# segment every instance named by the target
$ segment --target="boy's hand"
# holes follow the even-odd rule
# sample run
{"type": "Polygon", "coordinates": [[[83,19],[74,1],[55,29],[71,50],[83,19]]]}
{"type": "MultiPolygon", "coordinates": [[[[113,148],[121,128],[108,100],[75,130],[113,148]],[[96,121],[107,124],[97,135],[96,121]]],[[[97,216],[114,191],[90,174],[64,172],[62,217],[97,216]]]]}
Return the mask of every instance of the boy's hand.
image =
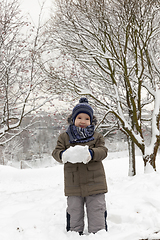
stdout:
{"type": "Polygon", "coordinates": [[[73,163],[79,163],[84,162],[82,163],[86,164],[91,160],[92,156],[91,152],[89,150],[87,145],[85,146],[77,145],[74,147],[72,147],[68,148],[64,153],[63,151],[62,158],[62,162],[64,163],[68,162],[73,163]]]}

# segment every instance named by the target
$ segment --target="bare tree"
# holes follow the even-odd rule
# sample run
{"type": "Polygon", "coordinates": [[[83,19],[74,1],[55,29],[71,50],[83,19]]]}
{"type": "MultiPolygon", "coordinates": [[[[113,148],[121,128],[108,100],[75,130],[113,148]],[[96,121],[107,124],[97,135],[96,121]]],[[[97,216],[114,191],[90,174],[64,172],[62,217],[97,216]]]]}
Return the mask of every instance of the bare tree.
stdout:
{"type": "MultiPolygon", "coordinates": [[[[55,38],[63,50],[74,58],[85,70],[82,74],[75,78],[69,79],[69,76],[65,76],[67,85],[79,94],[86,94],[96,101],[96,104],[106,117],[110,113],[114,114],[119,128],[127,135],[129,140],[131,149],[130,153],[134,153],[134,144],[142,151],[145,169],[146,170],[150,168],[156,169],[155,161],[160,141],[159,123],[160,117],[160,112],[159,67],[157,49],[159,49],[159,38],[160,28],[159,19],[160,10],[159,1],[139,0],[86,0],[69,0],[57,0],[57,13],[52,22],[50,31],[53,38],[55,38]],[[152,134],[150,144],[146,143],[145,136],[143,130],[150,123],[152,134]],[[152,109],[152,115],[146,115],[148,109],[152,109]]],[[[133,161],[131,161],[130,176],[135,174],[133,161]]],[[[133,155],[131,160],[135,159],[133,155]]]]}
{"type": "MultiPolygon", "coordinates": [[[[0,144],[2,145],[11,140],[25,129],[34,123],[34,118],[25,126],[21,129],[23,119],[28,115],[36,111],[53,97],[41,91],[42,85],[46,82],[46,78],[43,74],[41,68],[42,56],[47,50],[45,47],[47,40],[44,34],[44,25],[41,24],[41,13],[40,11],[38,26],[32,26],[30,22],[22,17],[18,0],[6,1],[2,0],[0,4],[0,55],[0,144]]],[[[43,5],[41,10],[43,10],[43,5]]]]}

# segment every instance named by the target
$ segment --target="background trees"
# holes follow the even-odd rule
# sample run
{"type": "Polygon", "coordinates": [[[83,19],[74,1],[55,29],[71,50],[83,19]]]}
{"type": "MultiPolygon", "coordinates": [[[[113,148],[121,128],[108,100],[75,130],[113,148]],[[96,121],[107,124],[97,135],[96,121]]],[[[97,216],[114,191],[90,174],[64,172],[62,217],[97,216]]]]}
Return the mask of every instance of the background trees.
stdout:
{"type": "MultiPolygon", "coordinates": [[[[40,111],[48,110],[49,106],[53,105],[52,100],[58,96],[52,93],[55,85],[52,85],[52,91],[48,91],[47,82],[48,78],[46,74],[43,73],[43,66],[48,60],[49,51],[47,42],[49,41],[48,37],[45,33],[45,23],[41,21],[41,17],[44,7],[43,3],[39,15],[39,19],[36,26],[32,25],[28,19],[22,16],[20,9],[20,4],[18,0],[7,1],[3,0],[0,3],[0,156],[0,162],[5,164],[9,160],[16,159],[28,159],[34,154],[31,145],[37,137],[37,130],[33,131],[34,127],[40,125],[39,121],[45,124],[37,114],[40,111]],[[43,106],[48,102],[48,106],[43,106]]],[[[52,48],[52,56],[49,56],[52,62],[56,57],[54,51],[54,45],[52,48]]],[[[37,149],[35,149],[35,154],[37,154],[37,149]]]]}
{"type": "Polygon", "coordinates": [[[34,120],[32,119],[26,126],[20,127],[25,116],[34,112],[46,103],[51,97],[41,91],[42,84],[46,81],[46,77],[42,73],[40,63],[41,55],[47,51],[45,44],[47,40],[43,34],[44,28],[39,19],[39,23],[37,28],[31,25],[30,22],[22,17],[18,0],[8,1],[3,0],[0,4],[0,53],[1,51],[0,60],[0,144],[2,145],[12,139],[29,126],[33,124],[34,120]]]}
{"type": "MultiPolygon", "coordinates": [[[[159,123],[160,117],[159,82],[159,1],[137,0],[136,1],[130,0],[110,0],[103,1],[89,0],[85,1],[81,0],[74,1],[62,0],[57,0],[57,5],[58,11],[52,22],[50,31],[53,37],[65,52],[78,62],[85,70],[74,77],[66,76],[66,84],[75,91],[80,94],[86,94],[93,98],[97,106],[103,114],[103,124],[107,119],[108,114],[114,114],[115,118],[114,122],[128,137],[131,149],[130,153],[134,154],[134,143],[141,150],[143,157],[145,168],[152,166],[156,170],[155,161],[160,140],[159,123]],[[146,142],[144,131],[142,130],[149,126],[151,129],[152,134],[150,143],[146,142]],[[146,115],[146,109],[152,109],[152,114],[146,115]]],[[[135,174],[134,165],[132,161],[130,174],[135,174]]],[[[133,161],[134,156],[130,154],[133,161]]],[[[62,83],[65,79],[61,79],[62,83]]]]}

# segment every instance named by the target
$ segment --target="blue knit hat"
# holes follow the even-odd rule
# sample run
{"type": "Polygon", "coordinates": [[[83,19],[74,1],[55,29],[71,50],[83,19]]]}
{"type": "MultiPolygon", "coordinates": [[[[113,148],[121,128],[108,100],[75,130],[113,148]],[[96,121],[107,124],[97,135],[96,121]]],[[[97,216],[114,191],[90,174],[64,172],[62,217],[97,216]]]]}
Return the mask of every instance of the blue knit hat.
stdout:
{"type": "Polygon", "coordinates": [[[89,115],[90,117],[90,121],[92,124],[93,116],[93,111],[92,107],[88,104],[88,99],[84,97],[82,97],[81,99],[80,97],[79,103],[73,108],[72,115],[72,120],[74,124],[77,115],[81,113],[85,113],[89,115]]]}

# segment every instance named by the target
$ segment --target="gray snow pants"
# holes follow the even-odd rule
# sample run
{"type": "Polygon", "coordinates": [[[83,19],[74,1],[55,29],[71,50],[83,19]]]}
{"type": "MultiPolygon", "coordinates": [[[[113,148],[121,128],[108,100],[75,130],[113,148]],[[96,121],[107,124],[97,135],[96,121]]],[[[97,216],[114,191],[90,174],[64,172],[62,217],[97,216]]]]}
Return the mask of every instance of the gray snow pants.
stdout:
{"type": "Polygon", "coordinates": [[[104,194],[96,194],[98,195],[93,195],[85,197],[71,196],[70,195],[67,199],[68,208],[67,206],[67,228],[66,226],[67,231],[75,231],[81,233],[79,234],[83,233],[84,227],[84,205],[86,205],[86,209],[88,222],[88,232],[91,233],[95,233],[99,231],[100,230],[105,229],[107,232],[107,225],[106,221],[107,215],[106,207],[105,196],[104,194]]]}

